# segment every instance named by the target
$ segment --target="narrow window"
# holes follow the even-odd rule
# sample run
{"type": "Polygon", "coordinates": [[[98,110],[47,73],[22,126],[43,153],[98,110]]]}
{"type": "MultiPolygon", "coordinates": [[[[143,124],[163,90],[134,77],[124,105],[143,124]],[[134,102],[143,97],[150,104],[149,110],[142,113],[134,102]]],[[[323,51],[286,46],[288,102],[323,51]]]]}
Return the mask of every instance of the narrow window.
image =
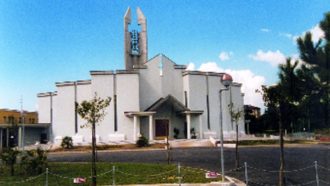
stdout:
{"type": "Polygon", "coordinates": [[[187,91],[184,91],[184,96],[185,102],[185,106],[188,107],[187,96],[187,91]]]}

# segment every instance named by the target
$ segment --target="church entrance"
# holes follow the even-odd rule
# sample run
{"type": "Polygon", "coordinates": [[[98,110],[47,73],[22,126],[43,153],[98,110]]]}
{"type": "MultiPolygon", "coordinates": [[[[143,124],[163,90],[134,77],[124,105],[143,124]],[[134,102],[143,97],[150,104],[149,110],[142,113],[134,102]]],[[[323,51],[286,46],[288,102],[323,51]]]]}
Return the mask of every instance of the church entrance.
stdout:
{"type": "Polygon", "coordinates": [[[168,136],[169,132],[169,120],[167,119],[156,119],[155,122],[155,135],[156,139],[163,139],[168,136]]]}

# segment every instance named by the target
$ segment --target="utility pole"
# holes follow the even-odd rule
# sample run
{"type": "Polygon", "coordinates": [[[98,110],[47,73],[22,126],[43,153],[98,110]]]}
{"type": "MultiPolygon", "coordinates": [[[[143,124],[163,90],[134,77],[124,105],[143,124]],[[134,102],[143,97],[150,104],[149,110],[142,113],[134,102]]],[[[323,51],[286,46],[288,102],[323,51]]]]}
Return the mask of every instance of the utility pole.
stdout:
{"type": "Polygon", "coordinates": [[[21,142],[22,140],[21,146],[22,144],[22,149],[24,152],[25,140],[25,131],[24,118],[23,103],[23,98],[21,94],[20,104],[21,108],[20,116],[21,118],[22,134],[22,137],[21,142]]]}

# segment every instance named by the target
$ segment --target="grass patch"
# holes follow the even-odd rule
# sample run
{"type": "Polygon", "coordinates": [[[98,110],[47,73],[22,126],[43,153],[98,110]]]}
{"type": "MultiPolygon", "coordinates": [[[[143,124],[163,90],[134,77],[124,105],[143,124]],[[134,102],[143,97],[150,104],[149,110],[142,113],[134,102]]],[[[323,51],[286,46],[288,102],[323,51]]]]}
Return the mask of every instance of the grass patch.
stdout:
{"type": "MultiPolygon", "coordinates": [[[[97,181],[98,185],[112,185],[113,175],[111,171],[113,166],[115,166],[115,181],[117,185],[126,184],[145,184],[168,183],[178,183],[177,165],[157,164],[125,163],[97,163],[97,181]]],[[[87,183],[78,185],[91,185],[91,181],[90,177],[91,171],[91,163],[49,163],[48,166],[49,170],[48,179],[48,186],[53,186],[77,185],[73,183],[73,178],[78,177],[82,177],[87,178],[87,183]]],[[[46,179],[46,174],[41,175],[31,180],[27,180],[30,178],[21,174],[17,171],[15,176],[9,176],[8,170],[4,168],[0,172],[0,185],[21,185],[28,186],[45,185],[46,179]]],[[[199,169],[186,167],[181,168],[182,183],[205,183],[213,181],[218,181],[221,179],[205,179],[205,171],[199,169]]]]}

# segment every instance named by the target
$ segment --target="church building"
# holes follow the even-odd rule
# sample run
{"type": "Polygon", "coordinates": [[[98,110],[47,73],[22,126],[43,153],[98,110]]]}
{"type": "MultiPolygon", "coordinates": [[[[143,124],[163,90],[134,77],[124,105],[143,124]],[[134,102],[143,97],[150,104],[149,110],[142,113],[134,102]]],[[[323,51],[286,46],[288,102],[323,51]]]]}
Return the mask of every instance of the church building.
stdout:
{"type": "MultiPolygon", "coordinates": [[[[80,118],[75,109],[76,103],[80,103],[85,100],[90,100],[96,95],[102,98],[112,97],[110,104],[106,109],[106,114],[103,121],[96,125],[96,138],[98,143],[108,143],[122,141],[135,142],[141,134],[151,140],[163,139],[167,136],[172,139],[208,138],[212,136],[219,139],[220,131],[220,122],[222,117],[224,137],[234,134],[236,122],[231,119],[229,103],[233,105],[232,109],[243,111],[243,95],[241,91],[241,84],[233,82],[226,90],[222,79],[231,79],[230,74],[186,70],[186,66],[177,64],[162,53],[148,59],[147,20],[141,10],[137,7],[137,22],[140,27],[139,31],[130,29],[131,19],[131,11],[129,7],[124,16],[124,55],[125,69],[113,71],[90,71],[90,80],[68,81],[55,83],[56,92],[38,93],[38,105],[39,123],[49,123],[49,139],[54,142],[60,142],[63,137],[72,136],[74,143],[91,143],[91,128],[81,128],[86,122],[80,118]]],[[[244,135],[244,115],[238,120],[240,133],[244,135]]]]}

